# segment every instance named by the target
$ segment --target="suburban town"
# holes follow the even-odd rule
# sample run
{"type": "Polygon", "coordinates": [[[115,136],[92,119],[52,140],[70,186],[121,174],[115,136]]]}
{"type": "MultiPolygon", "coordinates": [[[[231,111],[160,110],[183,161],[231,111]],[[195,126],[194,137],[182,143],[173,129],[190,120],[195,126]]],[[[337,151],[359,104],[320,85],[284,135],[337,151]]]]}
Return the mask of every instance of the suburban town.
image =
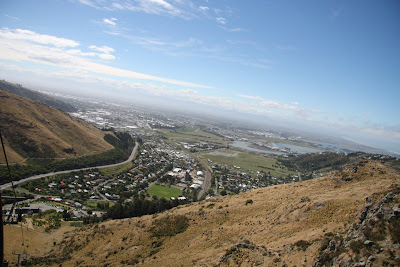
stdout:
{"type": "MultiPolygon", "coordinates": [[[[28,181],[18,186],[17,191],[30,197],[24,203],[21,212],[25,214],[39,212],[53,209],[59,212],[69,212],[68,219],[80,220],[84,217],[94,215],[100,218],[114,203],[127,203],[139,196],[150,199],[158,197],[187,202],[229,194],[236,194],[258,188],[287,183],[291,183],[319,176],[323,173],[301,174],[299,170],[289,170],[281,161],[305,153],[326,151],[323,147],[304,140],[299,136],[284,134],[277,132],[238,128],[234,123],[215,121],[197,116],[187,116],[177,113],[155,111],[144,107],[133,106],[67,96],[55,95],[68,100],[78,107],[78,111],[70,114],[88,122],[101,129],[128,132],[140,145],[133,160],[119,168],[109,170],[93,169],[56,175],[28,181]]],[[[5,205],[4,213],[9,213],[13,205],[5,205]]],[[[334,147],[330,149],[337,152],[344,149],[334,147]]],[[[18,209],[14,209],[14,216],[17,216],[18,209]]]]}

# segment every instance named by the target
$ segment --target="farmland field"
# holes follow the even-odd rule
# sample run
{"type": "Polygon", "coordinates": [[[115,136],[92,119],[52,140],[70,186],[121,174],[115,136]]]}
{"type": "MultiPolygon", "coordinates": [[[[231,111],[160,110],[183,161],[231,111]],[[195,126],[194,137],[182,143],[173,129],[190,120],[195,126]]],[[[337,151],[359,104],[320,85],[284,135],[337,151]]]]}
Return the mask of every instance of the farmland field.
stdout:
{"type": "Polygon", "coordinates": [[[289,174],[295,174],[284,167],[279,165],[278,161],[273,156],[267,155],[260,155],[255,153],[249,152],[244,152],[244,150],[227,149],[204,153],[200,153],[199,156],[207,160],[210,160],[214,163],[219,163],[227,165],[240,167],[242,169],[246,169],[255,171],[259,171],[270,172],[274,176],[286,176],[289,174]]]}

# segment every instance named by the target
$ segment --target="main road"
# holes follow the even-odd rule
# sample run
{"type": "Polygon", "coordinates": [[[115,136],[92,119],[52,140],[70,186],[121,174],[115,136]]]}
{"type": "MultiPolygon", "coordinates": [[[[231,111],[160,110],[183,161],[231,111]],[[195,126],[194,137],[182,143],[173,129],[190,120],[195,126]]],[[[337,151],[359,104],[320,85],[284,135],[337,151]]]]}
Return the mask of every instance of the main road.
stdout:
{"type": "MultiPolygon", "coordinates": [[[[101,169],[111,167],[113,167],[125,164],[133,160],[137,151],[139,145],[137,141],[136,143],[129,158],[126,160],[122,162],[113,164],[97,166],[85,168],[76,169],[60,171],[56,172],[52,172],[44,174],[37,175],[22,179],[18,181],[13,182],[14,186],[28,181],[42,178],[59,174],[63,174],[71,172],[88,170],[91,169],[101,169]]],[[[0,190],[4,190],[12,186],[12,184],[11,183],[7,183],[0,186],[0,190]]]]}
{"type": "Polygon", "coordinates": [[[203,160],[192,153],[190,153],[193,157],[197,159],[203,167],[205,174],[205,178],[200,190],[197,197],[199,201],[205,197],[205,194],[210,187],[211,185],[211,178],[212,180],[211,172],[212,172],[209,166],[203,160]]]}

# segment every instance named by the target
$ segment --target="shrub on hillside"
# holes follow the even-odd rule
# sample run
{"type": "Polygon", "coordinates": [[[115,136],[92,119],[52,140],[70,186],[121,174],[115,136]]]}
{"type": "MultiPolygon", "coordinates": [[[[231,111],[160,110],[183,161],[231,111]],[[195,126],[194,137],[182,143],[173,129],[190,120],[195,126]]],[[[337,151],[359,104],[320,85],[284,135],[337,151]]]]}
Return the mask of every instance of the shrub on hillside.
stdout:
{"type": "Polygon", "coordinates": [[[304,240],[300,240],[294,243],[294,244],[299,250],[306,251],[307,249],[311,244],[310,242],[304,240]]]}
{"type": "Polygon", "coordinates": [[[361,249],[363,248],[363,242],[360,240],[352,240],[350,243],[350,247],[353,252],[357,254],[359,254],[361,249]]]}
{"type": "Polygon", "coordinates": [[[393,242],[399,244],[400,242],[400,218],[393,217],[389,222],[389,227],[388,225],[389,232],[392,238],[393,242]]]}
{"type": "Polygon", "coordinates": [[[174,236],[185,231],[189,225],[189,220],[186,216],[182,215],[178,215],[172,216],[167,216],[154,221],[151,228],[150,229],[150,233],[151,231],[153,237],[161,237],[174,236]]]}
{"type": "Polygon", "coordinates": [[[247,199],[246,201],[246,205],[251,204],[253,204],[253,200],[251,199],[247,199]]]}

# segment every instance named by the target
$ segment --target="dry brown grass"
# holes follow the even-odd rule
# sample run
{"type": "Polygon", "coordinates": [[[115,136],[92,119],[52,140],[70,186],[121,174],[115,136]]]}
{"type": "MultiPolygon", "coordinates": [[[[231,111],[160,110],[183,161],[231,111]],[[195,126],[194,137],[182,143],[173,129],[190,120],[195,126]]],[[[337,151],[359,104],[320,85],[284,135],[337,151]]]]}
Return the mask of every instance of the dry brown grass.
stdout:
{"type": "MultiPolygon", "coordinates": [[[[74,156],[80,156],[107,150],[114,148],[103,139],[105,133],[91,125],[83,121],[73,117],[64,112],[39,102],[34,101],[0,90],[0,125],[3,130],[2,133],[8,148],[7,150],[9,158],[9,162],[19,162],[23,159],[9,147],[9,141],[16,136],[20,135],[34,141],[39,148],[44,144],[50,146],[54,151],[57,158],[66,158],[74,156]],[[65,153],[63,149],[73,148],[77,155],[65,153]]],[[[5,163],[3,155],[0,159],[0,164],[5,163]]]]}
{"type": "Polygon", "coordinates": [[[21,230],[21,225],[4,225],[4,239],[5,253],[4,258],[10,261],[11,266],[15,266],[14,264],[17,260],[17,256],[13,254],[14,250],[20,251],[25,249],[29,256],[28,259],[33,256],[35,257],[39,257],[44,255],[56,246],[54,244],[61,242],[65,233],[73,228],[69,226],[69,222],[62,222],[62,226],[60,228],[49,233],[46,233],[43,228],[39,227],[32,227],[31,223],[29,218],[26,223],[23,224],[23,230],[21,230]]]}
{"type": "Polygon", "coordinates": [[[47,260],[71,255],[71,259],[64,258],[63,266],[83,265],[88,266],[117,266],[135,264],[146,266],[207,266],[224,265],[233,266],[237,265],[248,266],[259,265],[263,266],[302,265],[311,266],[317,255],[325,234],[333,233],[343,233],[358,217],[366,197],[376,193],[385,192],[392,185],[400,182],[399,174],[379,163],[370,162],[358,171],[350,181],[344,182],[341,177],[349,173],[337,173],[332,176],[298,183],[276,186],[255,190],[237,195],[216,198],[175,208],[155,216],[109,221],[96,226],[90,226],[67,236],[64,241],[47,260]],[[184,232],[171,237],[153,238],[150,231],[153,221],[169,215],[183,215],[189,218],[189,226],[184,232]],[[236,248],[244,242],[249,242],[252,248],[236,248]],[[254,204],[246,205],[247,199],[252,199],[254,204]],[[221,258],[227,254],[227,260],[220,263],[221,258]],[[207,208],[212,203],[214,208],[207,208]]]}

